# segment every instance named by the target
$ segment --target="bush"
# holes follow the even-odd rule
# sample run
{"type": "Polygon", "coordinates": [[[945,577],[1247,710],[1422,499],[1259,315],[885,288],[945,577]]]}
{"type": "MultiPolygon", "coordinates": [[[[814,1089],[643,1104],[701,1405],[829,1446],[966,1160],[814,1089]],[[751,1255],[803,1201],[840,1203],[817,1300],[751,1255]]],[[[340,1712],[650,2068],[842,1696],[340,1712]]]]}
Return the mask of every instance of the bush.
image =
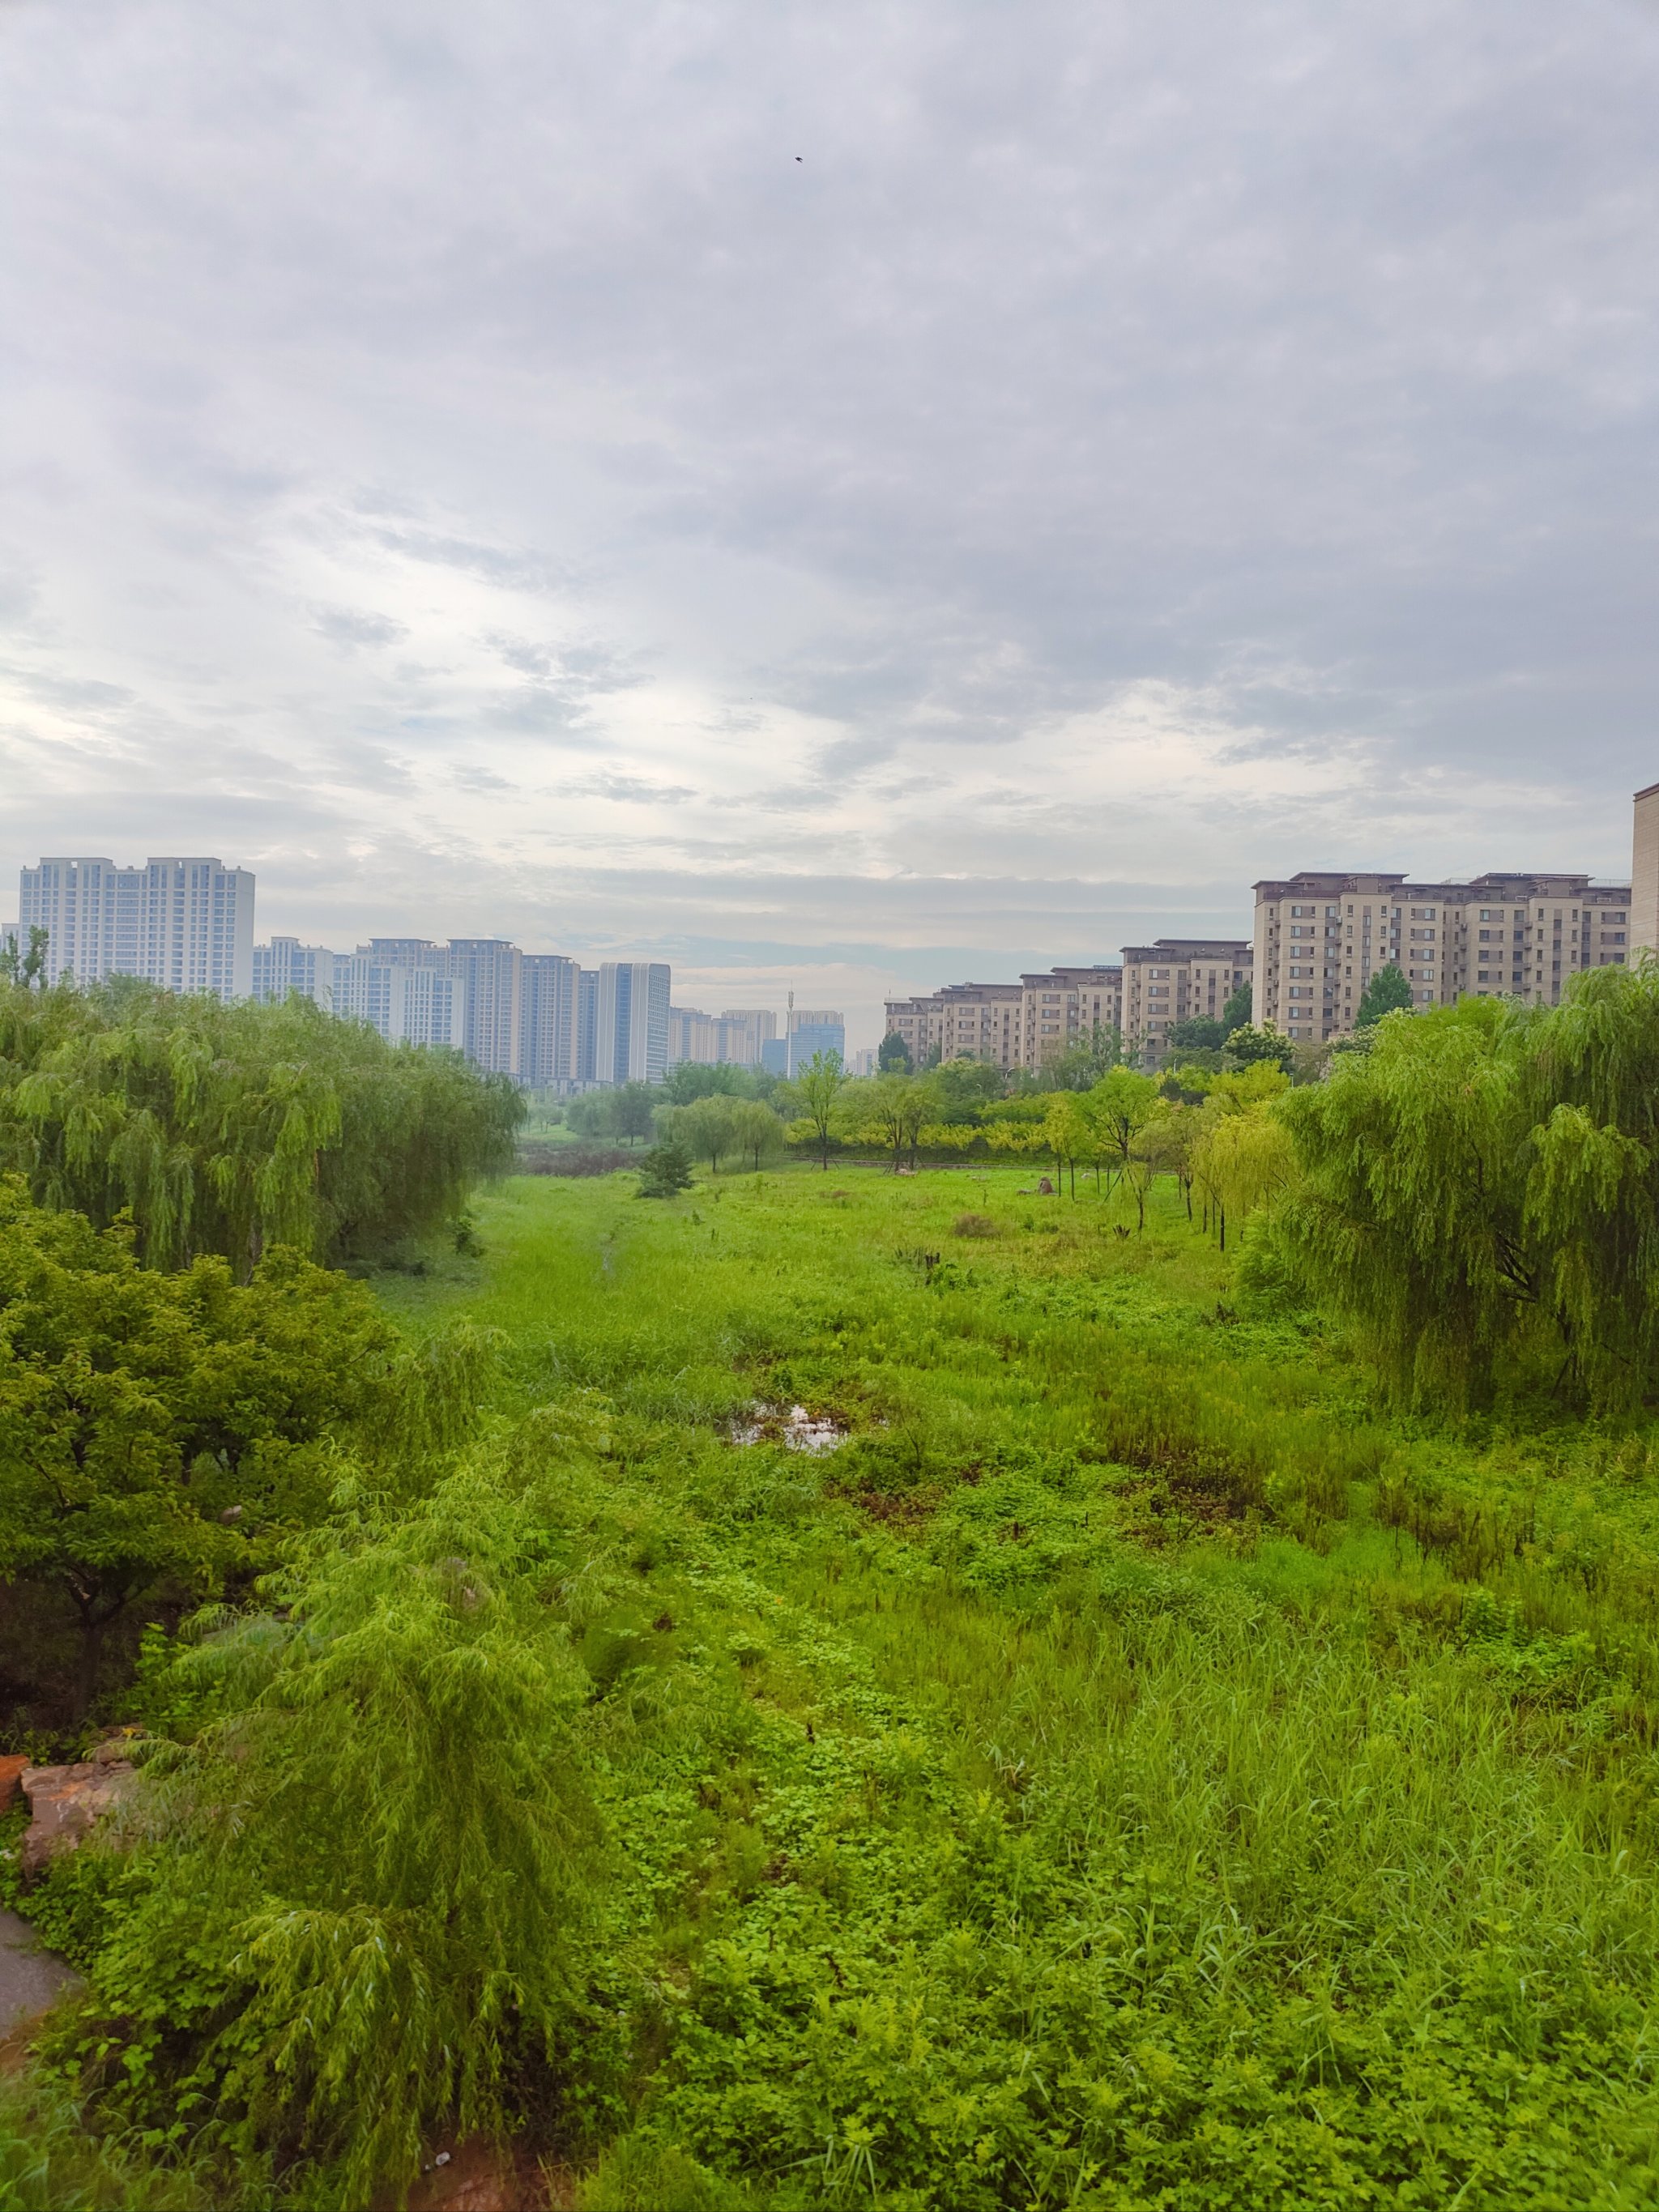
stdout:
{"type": "Polygon", "coordinates": [[[672,1197],[690,1187],[693,1180],[691,1159],[684,1145],[672,1138],[647,1152],[641,1164],[638,1195],[641,1198],[672,1197]]]}
{"type": "Polygon", "coordinates": [[[118,2109],[166,2142],[336,2165],[342,2202],[368,2203],[377,2183],[408,2184],[430,2131],[502,2132],[517,2070],[552,2062],[573,2008],[597,1837],[572,1726],[589,1687],[555,1595],[562,1559],[557,1498],[508,1490],[486,1473],[455,1474],[407,1518],[319,1531],[270,1592],[278,1609],[223,1625],[175,1662],[201,1717],[192,1741],[156,1749],[126,1826],[139,1836],[71,2042],[84,2058],[120,2053],[118,2109]]]}

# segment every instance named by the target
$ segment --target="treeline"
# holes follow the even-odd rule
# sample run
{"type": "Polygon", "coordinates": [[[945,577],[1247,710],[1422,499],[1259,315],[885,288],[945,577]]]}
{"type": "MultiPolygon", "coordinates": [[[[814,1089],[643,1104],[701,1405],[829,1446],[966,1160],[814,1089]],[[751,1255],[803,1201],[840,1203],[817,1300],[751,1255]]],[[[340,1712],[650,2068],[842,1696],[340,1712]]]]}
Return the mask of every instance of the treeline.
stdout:
{"type": "Polygon", "coordinates": [[[367,1025],[337,1021],[298,996],[278,1006],[173,994],[130,978],[82,990],[64,983],[42,992],[0,981],[0,1170],[20,1174],[37,1202],[82,1213],[97,1227],[130,1221],[138,1257],[158,1267],[181,1267],[200,1254],[220,1253],[245,1277],[267,1249],[281,1244],[325,1263],[370,1257],[457,1217],[476,1181],[508,1168],[522,1101],[507,1079],[482,1074],[459,1054],[386,1042],[367,1025]]]}
{"type": "Polygon", "coordinates": [[[1659,963],[1585,973],[1554,1009],[1486,998],[1382,1021],[1367,1050],[1335,1056],[1327,1081],[1291,1093],[1273,1110],[1292,1147],[1292,1169],[1255,1241],[1252,1271],[1352,1323],[1397,1389],[1427,1405],[1488,1407],[1504,1384],[1545,1375],[1558,1396],[1611,1418],[1636,1413],[1659,1382],[1659,963]]]}

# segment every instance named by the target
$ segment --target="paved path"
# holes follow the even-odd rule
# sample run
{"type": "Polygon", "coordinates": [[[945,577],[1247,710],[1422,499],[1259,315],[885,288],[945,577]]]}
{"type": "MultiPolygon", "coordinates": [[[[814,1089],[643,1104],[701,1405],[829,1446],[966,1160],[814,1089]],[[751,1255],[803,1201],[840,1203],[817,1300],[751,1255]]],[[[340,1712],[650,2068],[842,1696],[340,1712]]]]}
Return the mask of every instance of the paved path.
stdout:
{"type": "Polygon", "coordinates": [[[27,1923],[12,1912],[0,1911],[0,2037],[43,2012],[66,1986],[79,1978],[64,1961],[42,1947],[27,1923]]]}

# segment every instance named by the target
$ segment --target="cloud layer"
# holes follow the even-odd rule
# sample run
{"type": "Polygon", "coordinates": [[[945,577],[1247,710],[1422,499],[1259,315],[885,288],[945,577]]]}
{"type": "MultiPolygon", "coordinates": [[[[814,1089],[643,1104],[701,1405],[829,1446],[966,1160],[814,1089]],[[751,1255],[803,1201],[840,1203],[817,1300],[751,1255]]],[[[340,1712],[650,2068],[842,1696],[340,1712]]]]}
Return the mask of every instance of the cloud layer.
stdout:
{"type": "Polygon", "coordinates": [[[667,953],[690,998],[840,990],[870,1036],[884,991],[1060,957],[1095,959],[1157,931],[1244,926],[1255,876],[1339,862],[1437,870],[1628,864],[1628,791],[1655,778],[1659,12],[1638,5],[1285,4],[651,5],[620,9],[230,0],[11,0],[0,34],[0,758],[9,869],[44,851],[217,850],[258,870],[261,924],[342,943],[373,930],[507,931],[529,945],[667,953]]]}

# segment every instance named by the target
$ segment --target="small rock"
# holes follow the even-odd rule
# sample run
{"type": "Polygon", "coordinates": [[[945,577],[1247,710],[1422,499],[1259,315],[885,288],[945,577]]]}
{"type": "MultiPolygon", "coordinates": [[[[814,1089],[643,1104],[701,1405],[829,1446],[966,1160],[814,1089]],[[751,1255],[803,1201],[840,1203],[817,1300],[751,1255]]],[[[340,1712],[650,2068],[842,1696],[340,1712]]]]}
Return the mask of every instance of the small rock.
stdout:
{"type": "Polygon", "coordinates": [[[21,1777],[30,1763],[27,1756],[20,1754],[0,1757],[0,1815],[9,1813],[16,1804],[21,1786],[21,1777]]]}
{"type": "MultiPolygon", "coordinates": [[[[135,1769],[118,1751],[113,1757],[63,1765],[25,1768],[20,1780],[32,1812],[31,1824],[23,1838],[19,1857],[24,1880],[34,1879],[53,1858],[75,1849],[100,1816],[114,1806],[131,1781],[135,1769]]],[[[98,1747],[100,1755],[109,1746],[98,1747]]]]}

